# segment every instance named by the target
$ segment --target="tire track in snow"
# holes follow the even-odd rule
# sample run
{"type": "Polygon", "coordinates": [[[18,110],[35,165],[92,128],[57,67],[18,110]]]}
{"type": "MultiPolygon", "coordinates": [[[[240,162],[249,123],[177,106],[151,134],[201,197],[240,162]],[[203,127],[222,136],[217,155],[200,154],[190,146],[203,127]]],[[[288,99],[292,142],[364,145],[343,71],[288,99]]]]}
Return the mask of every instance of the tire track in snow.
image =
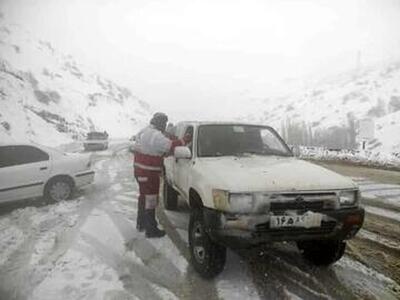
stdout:
{"type": "Polygon", "coordinates": [[[321,269],[314,267],[303,260],[297,250],[292,243],[282,243],[269,245],[265,247],[257,247],[252,249],[239,251],[240,255],[249,265],[253,274],[254,281],[262,298],[267,299],[286,299],[287,292],[303,299],[357,299],[345,288],[343,288],[336,276],[335,273],[327,272],[325,268],[321,269]]]}

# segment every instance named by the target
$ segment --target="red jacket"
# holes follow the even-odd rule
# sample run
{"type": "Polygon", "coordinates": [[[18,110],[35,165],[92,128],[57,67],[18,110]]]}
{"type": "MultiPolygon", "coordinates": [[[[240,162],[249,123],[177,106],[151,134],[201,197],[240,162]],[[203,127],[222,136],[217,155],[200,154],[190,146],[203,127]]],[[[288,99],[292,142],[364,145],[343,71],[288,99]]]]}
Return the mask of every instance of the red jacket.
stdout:
{"type": "Polygon", "coordinates": [[[144,129],[137,135],[136,142],[134,146],[134,166],[135,176],[144,176],[150,173],[155,173],[153,172],[161,173],[163,165],[163,157],[173,152],[174,147],[186,145],[183,140],[167,138],[163,133],[151,125],[144,129]]]}

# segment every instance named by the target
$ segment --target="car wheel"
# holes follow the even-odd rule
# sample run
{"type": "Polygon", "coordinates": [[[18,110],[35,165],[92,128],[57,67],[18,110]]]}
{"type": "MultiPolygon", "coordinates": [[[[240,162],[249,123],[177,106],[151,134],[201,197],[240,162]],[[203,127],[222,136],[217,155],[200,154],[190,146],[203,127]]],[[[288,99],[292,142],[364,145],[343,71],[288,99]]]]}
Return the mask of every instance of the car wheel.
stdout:
{"type": "Polygon", "coordinates": [[[166,178],[164,178],[163,183],[163,199],[164,207],[168,210],[175,210],[177,209],[178,195],[176,191],[173,188],[167,181],[166,178]]]}
{"type": "Polygon", "coordinates": [[[46,187],[45,194],[46,198],[52,201],[53,202],[58,202],[66,200],[70,198],[72,194],[73,190],[73,186],[71,182],[66,178],[57,178],[52,180],[48,183],[46,187]]]}
{"type": "Polygon", "coordinates": [[[297,242],[297,245],[302,254],[305,259],[318,266],[326,266],[331,264],[339,260],[343,255],[345,251],[346,246],[346,242],[338,240],[322,240],[320,241],[305,241],[297,242]]]}
{"type": "Polygon", "coordinates": [[[211,239],[205,231],[203,217],[201,209],[197,209],[191,212],[189,227],[189,245],[191,258],[191,262],[195,270],[204,278],[209,279],[214,277],[221,273],[224,267],[226,259],[226,247],[215,243],[211,239]]]}

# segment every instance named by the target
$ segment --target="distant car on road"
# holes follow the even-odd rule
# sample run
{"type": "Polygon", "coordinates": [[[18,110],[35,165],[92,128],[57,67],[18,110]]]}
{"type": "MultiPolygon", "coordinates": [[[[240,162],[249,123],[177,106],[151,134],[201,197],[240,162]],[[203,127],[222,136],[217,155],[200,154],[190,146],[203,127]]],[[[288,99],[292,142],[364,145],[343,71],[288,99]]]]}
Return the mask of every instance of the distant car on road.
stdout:
{"type": "Polygon", "coordinates": [[[87,135],[87,139],[83,142],[84,149],[87,151],[100,150],[104,150],[108,148],[108,134],[106,131],[102,132],[98,132],[94,131],[93,132],[89,132],[87,135]]]}
{"type": "Polygon", "coordinates": [[[94,172],[91,168],[91,160],[89,154],[75,153],[66,153],[50,148],[35,144],[6,144],[0,146],[0,202],[5,202],[35,197],[44,196],[48,199],[56,202],[68,199],[73,193],[74,189],[80,188],[93,182],[94,178],[94,172]]]}

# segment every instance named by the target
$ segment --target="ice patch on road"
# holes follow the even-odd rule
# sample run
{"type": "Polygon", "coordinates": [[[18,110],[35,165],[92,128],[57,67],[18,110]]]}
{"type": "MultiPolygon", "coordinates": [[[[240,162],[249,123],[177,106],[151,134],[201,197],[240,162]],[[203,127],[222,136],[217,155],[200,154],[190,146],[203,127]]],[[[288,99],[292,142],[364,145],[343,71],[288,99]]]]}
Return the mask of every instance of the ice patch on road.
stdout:
{"type": "Polygon", "coordinates": [[[362,229],[358,232],[357,236],[358,236],[362,238],[371,240],[386,246],[389,248],[395,249],[396,250],[400,249],[400,243],[397,242],[393,240],[390,240],[381,236],[378,234],[362,229]]]}
{"type": "Polygon", "coordinates": [[[367,199],[372,199],[376,201],[380,201],[383,204],[385,204],[393,206],[400,209],[400,194],[395,196],[383,195],[380,196],[373,193],[362,193],[362,196],[367,199]]]}
{"type": "Polygon", "coordinates": [[[138,257],[134,251],[127,251],[125,255],[125,257],[134,263],[139,265],[144,266],[144,264],[142,260],[138,257]]]}
{"type": "Polygon", "coordinates": [[[135,191],[129,191],[124,193],[124,195],[133,196],[135,197],[139,195],[138,191],[134,190],[135,191]]]}
{"type": "Polygon", "coordinates": [[[224,299],[234,300],[251,299],[260,299],[260,298],[254,285],[251,280],[251,276],[246,276],[249,272],[245,264],[238,255],[229,250],[228,249],[227,255],[227,259],[225,268],[223,273],[222,273],[217,277],[216,284],[219,296],[224,299]]]}
{"type": "Polygon", "coordinates": [[[54,232],[49,231],[44,234],[36,243],[33,250],[30,260],[30,265],[34,266],[35,265],[39,264],[40,260],[44,257],[49,253],[50,253],[54,246],[56,241],[56,233],[54,232]]]}
{"type": "Polygon", "coordinates": [[[334,265],[332,267],[338,276],[338,279],[350,290],[357,291],[356,294],[369,299],[381,299],[394,300],[398,298],[392,291],[395,290],[400,290],[400,286],[391,279],[376,271],[367,267],[359,262],[351,259],[349,257],[345,256],[334,265]]]}
{"type": "Polygon", "coordinates": [[[25,237],[22,231],[16,227],[14,226],[9,227],[5,229],[3,225],[0,228],[1,229],[0,234],[0,265],[3,265],[8,259],[11,254],[18,249],[25,239],[25,237]]]}
{"type": "Polygon", "coordinates": [[[113,190],[117,192],[121,191],[122,189],[122,185],[120,183],[116,183],[118,184],[114,184],[112,187],[112,191],[113,190]]]}
{"type": "Polygon", "coordinates": [[[81,231],[94,237],[117,252],[117,253],[122,254],[125,250],[124,246],[125,242],[117,227],[108,215],[103,211],[98,209],[94,209],[90,216],[81,228],[81,231]]]}
{"type": "Polygon", "coordinates": [[[185,243],[186,244],[190,243],[188,241],[188,231],[183,229],[177,228],[176,229],[176,230],[178,233],[180,237],[185,243]]]}
{"type": "Polygon", "coordinates": [[[385,197],[390,196],[396,196],[400,195],[400,189],[383,189],[381,190],[365,191],[361,190],[362,195],[372,195],[376,197],[380,197],[381,196],[385,197]]]}
{"type": "Polygon", "coordinates": [[[110,170],[109,175],[111,179],[111,180],[109,181],[114,182],[117,176],[117,173],[115,171],[111,171],[110,170]]]}
{"type": "Polygon", "coordinates": [[[103,164],[104,164],[106,160],[102,159],[103,160],[100,160],[95,163],[95,168],[96,170],[100,170],[103,169],[103,164]]]}
{"type": "Polygon", "coordinates": [[[363,192],[364,191],[375,191],[379,192],[381,190],[395,190],[398,192],[400,192],[400,185],[388,184],[380,184],[374,183],[372,184],[371,184],[360,186],[360,190],[363,192]]]}
{"type": "Polygon", "coordinates": [[[152,244],[152,245],[158,252],[163,254],[179,271],[182,275],[185,274],[188,266],[188,264],[184,257],[181,255],[179,251],[175,245],[170,239],[168,236],[167,238],[159,239],[148,239],[148,242],[152,244]]]}
{"type": "Polygon", "coordinates": [[[173,293],[167,289],[163,287],[159,286],[155,284],[150,284],[152,288],[153,288],[156,293],[157,294],[159,295],[161,299],[166,300],[179,300],[179,298],[173,293]]]}
{"type": "Polygon", "coordinates": [[[115,199],[125,201],[132,201],[136,202],[138,200],[132,197],[130,197],[123,195],[117,195],[115,198],[115,199]]]}
{"type": "Polygon", "coordinates": [[[287,290],[286,288],[283,288],[283,293],[284,293],[286,297],[285,299],[292,300],[302,300],[304,299],[300,297],[287,290]]]}
{"type": "Polygon", "coordinates": [[[390,210],[376,207],[370,206],[364,206],[364,209],[369,213],[376,215],[385,217],[396,221],[400,222],[400,213],[395,212],[390,210]]]}
{"type": "Polygon", "coordinates": [[[123,203],[116,201],[111,201],[112,206],[112,210],[117,213],[120,213],[126,215],[132,216],[137,214],[137,209],[133,204],[133,202],[132,201],[132,205],[126,204],[128,203],[123,203]]]}
{"type": "MultiPolygon", "coordinates": [[[[33,226],[37,226],[44,222],[48,222],[53,219],[55,223],[61,223],[64,219],[69,217],[68,214],[72,213],[77,211],[81,202],[78,200],[72,200],[70,201],[65,201],[61,202],[38,209],[39,208],[25,208],[22,213],[30,218],[33,226]]],[[[19,218],[23,217],[22,214],[19,218]]]]}
{"type": "Polygon", "coordinates": [[[35,288],[29,300],[56,300],[95,299],[104,299],[103,295],[115,290],[123,291],[123,286],[118,275],[114,270],[103,263],[100,259],[95,256],[86,257],[83,253],[71,249],[57,262],[54,269],[45,280],[42,281],[40,285],[35,288]]]}

